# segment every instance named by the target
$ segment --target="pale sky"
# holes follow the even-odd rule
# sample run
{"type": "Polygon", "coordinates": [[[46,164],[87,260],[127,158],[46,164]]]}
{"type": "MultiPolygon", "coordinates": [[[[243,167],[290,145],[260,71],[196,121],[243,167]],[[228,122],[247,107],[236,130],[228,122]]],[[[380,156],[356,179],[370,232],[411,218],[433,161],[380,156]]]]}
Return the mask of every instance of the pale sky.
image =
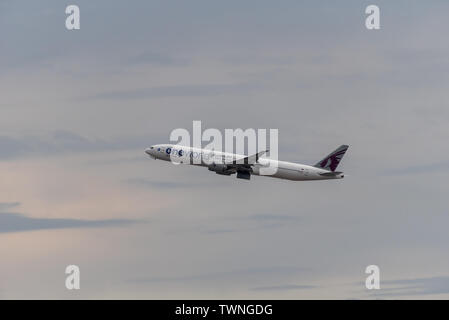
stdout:
{"type": "Polygon", "coordinates": [[[0,1],[0,299],[64,298],[101,298],[173,299],[177,298],[334,299],[449,298],[449,201],[447,195],[449,173],[448,130],[449,55],[447,1],[303,1],[82,1],[0,1]],[[191,129],[193,120],[201,120],[204,128],[275,128],[279,130],[279,158],[311,165],[343,143],[351,146],[339,167],[346,173],[345,179],[335,181],[295,182],[254,176],[250,182],[215,174],[203,168],[180,166],[148,159],[143,150],[151,144],[168,143],[171,130],[179,128],[191,129]],[[65,29],[65,6],[77,3],[81,12],[81,30],[69,31],[65,29]],[[376,3],[381,9],[381,30],[370,31],[365,28],[365,7],[376,3]],[[81,290],[69,292],[65,287],[65,268],[72,263],[81,269],[81,290]],[[381,274],[381,290],[369,291],[365,288],[365,267],[378,264],[381,274]]]}

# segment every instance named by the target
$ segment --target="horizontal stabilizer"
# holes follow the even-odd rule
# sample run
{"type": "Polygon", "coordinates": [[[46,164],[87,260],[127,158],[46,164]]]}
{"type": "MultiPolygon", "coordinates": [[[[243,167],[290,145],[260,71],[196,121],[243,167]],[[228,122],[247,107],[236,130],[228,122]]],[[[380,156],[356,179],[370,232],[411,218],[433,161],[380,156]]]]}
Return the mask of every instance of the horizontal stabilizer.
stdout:
{"type": "Polygon", "coordinates": [[[321,176],[330,177],[338,176],[339,175],[343,173],[344,172],[338,172],[334,171],[336,172],[330,172],[320,173],[321,176]]]}

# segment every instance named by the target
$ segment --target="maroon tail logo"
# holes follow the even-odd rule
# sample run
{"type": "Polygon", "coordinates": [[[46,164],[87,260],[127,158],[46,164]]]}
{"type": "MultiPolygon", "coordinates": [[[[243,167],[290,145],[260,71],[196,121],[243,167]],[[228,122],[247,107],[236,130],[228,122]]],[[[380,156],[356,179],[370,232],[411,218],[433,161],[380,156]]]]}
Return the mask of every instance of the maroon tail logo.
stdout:
{"type": "Polygon", "coordinates": [[[348,148],[348,146],[346,145],[342,145],[333,152],[323,159],[316,164],[315,167],[321,168],[326,170],[335,171],[337,167],[344,155],[348,148]]]}

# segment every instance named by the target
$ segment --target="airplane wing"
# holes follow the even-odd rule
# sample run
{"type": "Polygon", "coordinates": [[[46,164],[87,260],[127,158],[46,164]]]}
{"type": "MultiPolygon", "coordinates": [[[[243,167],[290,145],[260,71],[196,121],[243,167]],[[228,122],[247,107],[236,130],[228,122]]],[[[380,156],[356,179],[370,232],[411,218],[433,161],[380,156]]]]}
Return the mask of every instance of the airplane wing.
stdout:
{"type": "Polygon", "coordinates": [[[225,162],[225,164],[229,166],[244,167],[248,167],[248,168],[256,163],[262,155],[269,151],[270,150],[266,150],[257,153],[240,159],[234,160],[231,162],[225,162]]]}
{"type": "Polygon", "coordinates": [[[249,156],[238,159],[234,159],[233,161],[227,161],[221,164],[214,163],[209,166],[209,170],[217,173],[223,175],[229,175],[237,173],[237,178],[249,180],[252,172],[252,166],[257,163],[260,157],[269,150],[265,150],[249,156]]]}

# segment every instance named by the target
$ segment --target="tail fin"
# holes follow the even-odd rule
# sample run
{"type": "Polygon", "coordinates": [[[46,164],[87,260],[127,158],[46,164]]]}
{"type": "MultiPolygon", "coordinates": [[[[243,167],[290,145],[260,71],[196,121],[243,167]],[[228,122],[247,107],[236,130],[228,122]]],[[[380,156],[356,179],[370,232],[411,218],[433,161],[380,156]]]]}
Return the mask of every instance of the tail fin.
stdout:
{"type": "Polygon", "coordinates": [[[347,145],[342,145],[323,159],[314,165],[314,167],[321,168],[326,170],[335,171],[343,156],[347,150],[349,146],[347,145]]]}

